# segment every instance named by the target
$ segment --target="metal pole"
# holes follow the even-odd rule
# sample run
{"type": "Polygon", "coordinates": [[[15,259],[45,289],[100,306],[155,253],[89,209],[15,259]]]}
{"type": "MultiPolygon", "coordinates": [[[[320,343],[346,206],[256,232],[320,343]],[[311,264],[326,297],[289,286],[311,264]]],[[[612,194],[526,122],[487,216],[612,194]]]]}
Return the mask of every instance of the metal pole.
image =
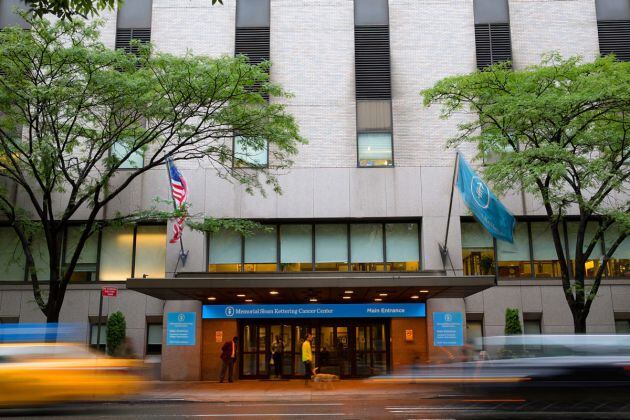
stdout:
{"type": "Polygon", "coordinates": [[[448,236],[450,225],[450,221],[452,210],[452,206],[454,194],[454,188],[457,172],[458,167],[458,163],[459,151],[456,151],[454,169],[452,179],[450,197],[449,208],[448,212],[447,225],[444,244],[444,249],[447,249],[448,236]]]}
{"type": "MultiPolygon", "coordinates": [[[[172,182],[172,178],[170,173],[171,161],[169,157],[166,162],[167,168],[167,172],[169,180],[169,190],[171,191],[171,195],[173,203],[174,210],[177,211],[177,206],[175,198],[173,194],[172,182]]],[[[188,254],[184,251],[182,235],[180,233],[179,243],[180,241],[180,252],[176,266],[175,272],[177,270],[180,260],[182,261],[182,265],[184,265],[188,254]]]]}
{"type": "Polygon", "coordinates": [[[97,351],[100,347],[100,341],[101,321],[102,314],[103,300],[103,293],[101,289],[99,304],[98,320],[97,327],[97,351]]]}

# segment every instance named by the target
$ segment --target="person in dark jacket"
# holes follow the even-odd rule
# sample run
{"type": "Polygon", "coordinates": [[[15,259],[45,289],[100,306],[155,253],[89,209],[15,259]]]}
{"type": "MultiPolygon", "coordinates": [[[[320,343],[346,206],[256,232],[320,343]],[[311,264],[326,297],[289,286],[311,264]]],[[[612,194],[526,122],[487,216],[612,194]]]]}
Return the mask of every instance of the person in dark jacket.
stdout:
{"type": "Polygon", "coordinates": [[[238,352],[238,337],[234,337],[231,341],[224,343],[221,349],[221,354],[222,366],[220,376],[220,382],[223,383],[225,378],[226,370],[228,374],[228,382],[233,382],[233,370],[236,360],[238,352]]]}

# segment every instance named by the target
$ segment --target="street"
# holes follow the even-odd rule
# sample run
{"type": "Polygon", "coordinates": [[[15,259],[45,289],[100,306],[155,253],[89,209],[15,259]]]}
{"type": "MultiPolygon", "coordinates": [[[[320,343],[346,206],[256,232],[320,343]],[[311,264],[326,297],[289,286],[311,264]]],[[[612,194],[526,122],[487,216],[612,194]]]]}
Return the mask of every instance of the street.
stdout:
{"type": "Polygon", "coordinates": [[[244,402],[193,402],[181,401],[104,403],[96,404],[80,404],[51,408],[0,411],[1,417],[51,419],[70,418],[74,419],[89,418],[111,419],[152,418],[249,418],[289,419],[312,418],[367,419],[500,419],[505,418],[534,419],[546,418],[579,419],[608,418],[613,419],[630,418],[630,402],[609,401],[593,401],[582,403],[540,400],[530,401],[523,399],[475,399],[451,395],[445,395],[432,398],[408,398],[403,399],[381,398],[331,398],[296,401],[244,402]]]}

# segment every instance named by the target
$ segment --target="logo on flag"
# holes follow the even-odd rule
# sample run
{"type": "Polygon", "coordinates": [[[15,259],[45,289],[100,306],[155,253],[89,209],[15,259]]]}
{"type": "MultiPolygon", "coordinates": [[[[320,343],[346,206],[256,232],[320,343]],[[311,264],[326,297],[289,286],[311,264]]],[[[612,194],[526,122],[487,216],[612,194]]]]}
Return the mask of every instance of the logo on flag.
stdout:
{"type": "MultiPolygon", "coordinates": [[[[174,164],[170,158],[167,162],[167,169],[169,173],[171,192],[174,201],[177,209],[183,210],[188,196],[188,191],[187,184],[183,176],[174,164]]],[[[169,243],[176,243],[181,237],[186,216],[185,214],[176,219],[173,228],[173,235],[169,243]]]]}
{"type": "Polygon", "coordinates": [[[459,155],[458,162],[458,167],[457,186],[465,203],[477,219],[493,237],[512,243],[513,241],[513,232],[516,222],[514,217],[490,190],[486,183],[476,174],[461,155],[459,155]]]}

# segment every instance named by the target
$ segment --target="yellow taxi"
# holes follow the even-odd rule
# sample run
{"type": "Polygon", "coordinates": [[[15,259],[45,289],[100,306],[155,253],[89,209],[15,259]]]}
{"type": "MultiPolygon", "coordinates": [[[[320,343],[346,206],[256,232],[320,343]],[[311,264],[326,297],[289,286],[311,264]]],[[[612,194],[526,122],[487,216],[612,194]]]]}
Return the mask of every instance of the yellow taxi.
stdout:
{"type": "Polygon", "coordinates": [[[39,405],[77,401],[112,400],[127,397],[142,390],[143,378],[139,373],[141,366],[140,362],[132,359],[113,358],[91,351],[84,345],[69,343],[12,343],[0,345],[0,408],[9,407],[39,405]]]}

